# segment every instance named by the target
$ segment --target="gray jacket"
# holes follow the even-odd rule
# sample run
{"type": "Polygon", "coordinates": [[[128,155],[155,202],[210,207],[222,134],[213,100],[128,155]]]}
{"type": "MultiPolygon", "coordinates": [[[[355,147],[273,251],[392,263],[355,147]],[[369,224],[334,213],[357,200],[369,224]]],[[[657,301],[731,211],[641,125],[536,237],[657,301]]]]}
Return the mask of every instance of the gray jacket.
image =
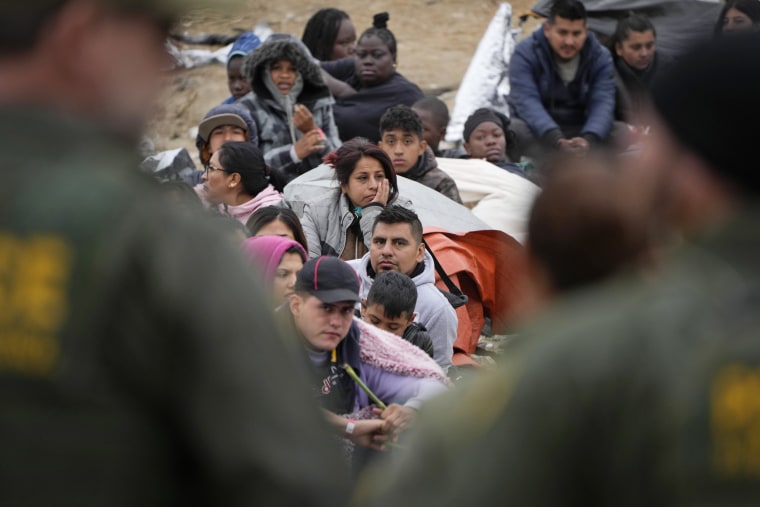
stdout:
{"type": "MultiPolygon", "coordinates": [[[[331,190],[317,198],[305,203],[301,220],[303,228],[308,243],[310,259],[323,255],[340,256],[346,245],[347,231],[356,217],[349,208],[347,200],[343,193],[338,199],[335,190],[331,190]]],[[[362,214],[359,220],[365,246],[369,248],[372,230],[376,218],[384,208],[378,205],[371,205],[362,209],[362,214]]],[[[397,198],[393,203],[409,209],[413,209],[411,201],[405,199],[397,198]]]]}
{"type": "MultiPolygon", "coordinates": [[[[426,250],[424,261],[424,271],[412,278],[417,288],[418,297],[415,309],[417,315],[416,320],[426,327],[433,343],[434,353],[434,359],[446,373],[452,364],[453,346],[457,336],[458,320],[456,312],[446,298],[435,285],[435,269],[432,257],[426,250]]],[[[357,271],[361,281],[360,293],[362,298],[366,298],[374,280],[369,274],[370,255],[366,254],[360,259],[349,261],[350,265],[357,271]]]]}
{"type": "Polygon", "coordinates": [[[272,182],[280,192],[288,182],[307,171],[321,164],[324,155],[337,149],[341,144],[333,116],[333,107],[334,101],[323,79],[320,68],[311,60],[298,42],[287,40],[279,40],[262,44],[246,59],[246,74],[252,85],[252,92],[241,99],[239,103],[248,109],[257,126],[260,146],[267,164],[271,169],[272,182]],[[321,152],[313,154],[300,161],[296,156],[294,145],[303,135],[292,123],[293,106],[297,103],[305,105],[312,113],[316,126],[323,131],[325,139],[325,147],[321,152]],[[291,93],[296,97],[275,96],[266,84],[266,75],[272,62],[281,59],[291,60],[298,70],[300,91],[291,93]],[[281,101],[290,102],[290,107],[285,107],[281,101]]]}

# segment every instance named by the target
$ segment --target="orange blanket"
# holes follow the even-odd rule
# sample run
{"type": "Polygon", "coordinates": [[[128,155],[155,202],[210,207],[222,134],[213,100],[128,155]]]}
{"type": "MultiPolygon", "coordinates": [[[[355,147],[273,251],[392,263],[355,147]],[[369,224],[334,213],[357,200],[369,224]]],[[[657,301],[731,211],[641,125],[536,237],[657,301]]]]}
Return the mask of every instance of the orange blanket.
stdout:
{"type": "MultiPolygon", "coordinates": [[[[469,297],[468,303],[457,309],[459,324],[454,350],[453,363],[458,366],[477,364],[468,356],[475,351],[486,316],[491,317],[494,333],[505,329],[518,292],[519,280],[524,270],[524,248],[510,236],[498,230],[485,230],[462,233],[452,233],[436,227],[426,227],[423,235],[451,280],[469,297]]],[[[436,272],[436,285],[443,290],[447,289],[436,272]]]]}

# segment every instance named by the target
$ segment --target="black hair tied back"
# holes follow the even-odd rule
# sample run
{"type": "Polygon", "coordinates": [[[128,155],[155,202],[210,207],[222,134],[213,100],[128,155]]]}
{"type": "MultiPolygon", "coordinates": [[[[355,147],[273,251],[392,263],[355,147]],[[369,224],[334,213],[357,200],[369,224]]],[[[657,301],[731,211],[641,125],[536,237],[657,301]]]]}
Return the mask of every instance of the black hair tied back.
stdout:
{"type": "Polygon", "coordinates": [[[389,18],[389,12],[384,12],[373,15],[373,28],[380,29],[387,29],[389,18]]]}

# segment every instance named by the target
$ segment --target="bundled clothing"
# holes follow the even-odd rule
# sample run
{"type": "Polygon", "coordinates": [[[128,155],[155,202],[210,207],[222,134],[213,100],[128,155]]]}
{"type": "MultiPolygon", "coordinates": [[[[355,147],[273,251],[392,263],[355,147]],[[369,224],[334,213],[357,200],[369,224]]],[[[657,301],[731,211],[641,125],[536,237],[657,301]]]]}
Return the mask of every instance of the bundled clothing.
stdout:
{"type": "MultiPolygon", "coordinates": [[[[368,251],[371,234],[375,219],[384,208],[380,205],[372,204],[358,210],[350,208],[348,197],[342,193],[336,198],[336,192],[332,190],[304,204],[303,213],[301,220],[309,248],[309,257],[314,258],[323,255],[336,256],[348,260],[359,258],[368,251]]],[[[398,198],[393,202],[387,204],[397,204],[406,208],[413,209],[410,201],[398,198]]]]}
{"type": "Polygon", "coordinates": [[[565,84],[555,59],[555,55],[544,33],[540,27],[529,37],[518,44],[512,57],[509,70],[510,94],[508,100],[512,115],[524,121],[535,136],[552,146],[561,138],[569,136],[581,136],[592,142],[606,140],[612,132],[615,103],[615,79],[613,62],[609,51],[598,42],[592,33],[588,33],[586,41],[580,52],[577,70],[573,79],[565,84]]]}
{"type": "Polygon", "coordinates": [[[415,102],[423,98],[424,94],[417,85],[409,81],[403,76],[396,72],[385,82],[371,87],[363,87],[357,77],[354,59],[350,57],[330,62],[321,62],[322,68],[335,78],[345,82],[356,90],[356,93],[337,98],[334,108],[335,120],[342,140],[346,141],[358,136],[363,137],[376,144],[380,139],[379,125],[381,117],[388,108],[396,105],[403,104],[411,107],[415,102]]]}
{"type": "MultiPolygon", "coordinates": [[[[456,312],[446,298],[435,285],[435,269],[432,257],[426,250],[424,259],[410,275],[417,288],[418,296],[417,303],[414,310],[417,314],[417,320],[425,326],[433,342],[435,362],[445,371],[450,367],[454,343],[457,337],[458,320],[456,312]]],[[[348,262],[356,270],[361,282],[360,296],[366,299],[375,277],[375,272],[371,265],[369,253],[359,259],[348,262]]]]}
{"type": "Polygon", "coordinates": [[[279,192],[270,184],[252,199],[247,202],[237,206],[229,205],[219,205],[219,211],[237,220],[245,225],[252,214],[260,208],[268,206],[279,205],[284,196],[279,192]]]}
{"type": "Polygon", "coordinates": [[[449,382],[443,371],[421,350],[396,336],[376,328],[355,318],[346,337],[336,348],[334,362],[330,351],[315,351],[307,348],[308,355],[314,370],[313,382],[314,392],[324,408],[338,414],[353,414],[369,406],[372,402],[367,395],[343,369],[342,364],[349,364],[361,379],[377,397],[387,405],[396,403],[418,410],[423,402],[445,391],[449,382]]]}
{"type": "Polygon", "coordinates": [[[419,158],[415,166],[411,168],[408,172],[400,176],[406,177],[431,188],[448,197],[457,203],[462,204],[461,198],[455,182],[451,177],[438,167],[437,160],[432,150],[429,146],[419,158]]]}
{"type": "Polygon", "coordinates": [[[672,58],[657,51],[650,65],[644,70],[633,69],[622,58],[618,58],[615,63],[617,82],[617,116],[624,121],[632,122],[642,114],[650,98],[650,89],[659,71],[667,67],[673,62],[672,58]]]}
{"type": "Polygon", "coordinates": [[[315,64],[298,41],[281,39],[262,44],[246,58],[246,73],[252,85],[252,92],[238,102],[249,110],[258,128],[259,143],[267,163],[271,170],[273,185],[281,191],[287,183],[301,174],[321,164],[324,155],[337,149],[341,144],[333,116],[333,98],[323,79],[319,66],[315,64]],[[300,160],[295,151],[294,144],[304,135],[293,124],[294,107],[297,103],[306,106],[313,116],[315,125],[323,131],[325,148],[319,153],[312,154],[300,160]],[[270,65],[276,61],[285,59],[292,62],[298,73],[296,84],[288,95],[283,95],[271,80],[270,65]]]}
{"type": "Polygon", "coordinates": [[[245,226],[248,220],[253,213],[260,208],[268,206],[279,205],[283,199],[283,195],[274,188],[271,184],[267,184],[267,186],[253,198],[246,202],[240,205],[227,205],[223,204],[215,205],[209,203],[206,198],[203,184],[197,184],[194,189],[206,208],[212,209],[223,215],[226,215],[237,220],[245,226]]]}

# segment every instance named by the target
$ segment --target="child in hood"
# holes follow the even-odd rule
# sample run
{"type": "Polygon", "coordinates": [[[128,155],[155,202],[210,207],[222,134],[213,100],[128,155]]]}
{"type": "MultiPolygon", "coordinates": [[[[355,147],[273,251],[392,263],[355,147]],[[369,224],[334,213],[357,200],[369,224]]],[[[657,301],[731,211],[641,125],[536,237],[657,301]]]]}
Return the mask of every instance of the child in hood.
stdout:
{"type": "Polygon", "coordinates": [[[257,48],[246,58],[245,73],[251,84],[252,92],[239,102],[249,109],[258,129],[260,146],[271,169],[273,183],[279,191],[292,179],[321,164],[323,156],[339,147],[340,143],[333,116],[333,99],[324,81],[321,71],[301,42],[288,36],[274,37],[257,48]]]}

